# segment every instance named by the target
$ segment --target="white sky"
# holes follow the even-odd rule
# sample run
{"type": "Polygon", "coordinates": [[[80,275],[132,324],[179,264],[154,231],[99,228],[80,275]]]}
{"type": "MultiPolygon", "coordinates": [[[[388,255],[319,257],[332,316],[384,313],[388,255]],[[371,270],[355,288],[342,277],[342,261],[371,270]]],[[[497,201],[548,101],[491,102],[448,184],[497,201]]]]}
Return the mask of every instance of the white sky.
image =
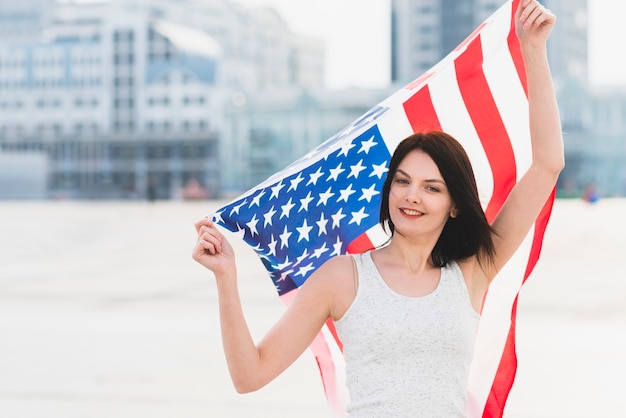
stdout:
{"type": "MultiPolygon", "coordinates": [[[[251,5],[270,5],[276,8],[286,20],[293,32],[323,39],[326,44],[327,61],[326,68],[327,85],[332,88],[353,85],[364,87],[381,87],[386,85],[389,78],[389,16],[390,0],[317,0],[313,1],[291,0],[235,0],[238,2],[251,5]]],[[[626,85],[626,56],[623,44],[626,40],[626,0],[589,0],[589,70],[591,84],[615,84],[626,85]]]]}

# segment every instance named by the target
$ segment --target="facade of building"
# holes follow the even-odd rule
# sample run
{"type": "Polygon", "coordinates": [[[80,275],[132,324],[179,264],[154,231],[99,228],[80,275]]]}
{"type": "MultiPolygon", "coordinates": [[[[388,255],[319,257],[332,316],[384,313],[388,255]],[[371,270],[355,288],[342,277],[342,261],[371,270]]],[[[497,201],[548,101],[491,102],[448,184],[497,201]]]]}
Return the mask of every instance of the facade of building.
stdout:
{"type": "Polygon", "coordinates": [[[269,94],[257,94],[233,100],[226,109],[228,113],[226,119],[230,125],[224,140],[230,144],[233,152],[222,156],[229,166],[235,168],[236,178],[223,178],[223,185],[227,191],[237,191],[236,184],[244,184],[246,189],[251,188],[311,151],[325,140],[329,139],[370,110],[375,105],[392,93],[384,89],[358,89],[354,88],[331,91],[323,90],[306,90],[295,88],[269,94]]]}
{"type": "Polygon", "coordinates": [[[616,87],[606,88],[595,88],[591,93],[590,110],[592,125],[587,128],[589,133],[584,148],[584,164],[579,174],[581,186],[592,185],[603,196],[626,196],[626,86],[616,87]]]}
{"type": "Polygon", "coordinates": [[[556,14],[558,20],[550,39],[548,52],[551,68],[556,81],[563,84],[574,81],[585,86],[588,82],[588,0],[546,0],[541,2],[556,14]]]}
{"type": "MultiPolygon", "coordinates": [[[[209,196],[236,194],[263,181],[344,128],[390,94],[401,84],[412,80],[434,65],[505,1],[498,0],[392,0],[392,83],[388,89],[327,91],[323,87],[324,48],[321,41],[294,35],[277,12],[267,8],[247,9],[227,0],[108,0],[80,2],[45,0],[25,0],[18,2],[0,1],[0,163],[0,195],[60,198],[178,198],[187,184],[200,184],[209,196]],[[40,188],[41,173],[45,172],[45,189],[40,188]],[[14,172],[16,166],[33,168],[14,172]]],[[[597,90],[587,86],[586,0],[544,0],[560,17],[548,49],[560,103],[566,151],[566,167],[557,186],[561,196],[577,196],[591,183],[604,195],[625,195],[626,91],[618,89],[597,90]]]]}
{"type": "Polygon", "coordinates": [[[566,153],[566,167],[561,175],[558,192],[564,197],[580,197],[586,189],[592,188],[601,196],[626,196],[626,86],[620,86],[587,88],[573,82],[560,90],[559,97],[566,153]]]}
{"type": "Polygon", "coordinates": [[[18,1],[4,0],[0,0],[0,45],[8,45],[18,43],[36,42],[40,41],[40,36],[44,29],[49,26],[52,16],[55,4],[54,0],[22,0],[18,1]]]}
{"type": "Polygon", "coordinates": [[[463,41],[472,31],[498,8],[503,2],[492,0],[391,0],[391,82],[397,84],[406,84],[425,72],[437,63],[463,41]]]}
{"type": "MultiPolygon", "coordinates": [[[[505,0],[392,0],[391,5],[392,32],[391,41],[391,78],[393,83],[403,84],[411,81],[429,69],[458,45],[481,23],[503,4],[505,0]]],[[[582,83],[587,83],[587,0],[546,0],[541,3],[558,14],[558,24],[555,28],[549,44],[549,54],[554,77],[557,82],[565,83],[572,78],[582,83]]]]}
{"type": "Polygon", "coordinates": [[[199,182],[212,197],[223,190],[222,179],[232,179],[228,188],[244,188],[229,161],[243,159],[225,138],[233,136],[226,129],[233,125],[225,121],[225,107],[237,97],[299,87],[322,87],[323,49],[320,42],[292,35],[280,17],[271,9],[256,11],[240,8],[224,0],[198,2],[169,0],[139,1],[127,0],[54,4],[51,0],[31,0],[20,7],[0,8],[0,20],[11,22],[17,17],[31,23],[29,35],[13,26],[0,25],[7,35],[0,45],[0,154],[41,153],[47,156],[47,196],[52,197],[83,198],[175,198],[188,182],[199,182]]]}

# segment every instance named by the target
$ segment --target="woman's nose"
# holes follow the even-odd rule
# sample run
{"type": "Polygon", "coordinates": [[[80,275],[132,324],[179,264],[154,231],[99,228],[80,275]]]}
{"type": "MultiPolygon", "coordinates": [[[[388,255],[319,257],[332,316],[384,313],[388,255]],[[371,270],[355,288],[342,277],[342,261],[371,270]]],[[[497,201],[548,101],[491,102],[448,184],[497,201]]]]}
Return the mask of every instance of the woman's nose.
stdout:
{"type": "Polygon", "coordinates": [[[421,195],[420,191],[418,187],[411,187],[409,188],[408,188],[406,197],[407,201],[411,202],[412,203],[419,203],[421,200],[421,195]]]}

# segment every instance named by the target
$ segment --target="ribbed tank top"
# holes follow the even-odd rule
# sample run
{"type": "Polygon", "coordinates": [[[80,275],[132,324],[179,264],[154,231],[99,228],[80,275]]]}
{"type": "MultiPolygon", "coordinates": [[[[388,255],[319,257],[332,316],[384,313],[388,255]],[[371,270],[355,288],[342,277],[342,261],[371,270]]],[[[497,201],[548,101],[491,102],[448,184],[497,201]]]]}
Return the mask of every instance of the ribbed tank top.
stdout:
{"type": "Polygon", "coordinates": [[[454,262],[442,269],[439,282],[434,291],[422,297],[408,297],[393,291],[384,281],[372,260],[370,252],[354,256],[358,275],[358,286],[355,298],[343,317],[335,322],[338,334],[343,344],[346,363],[346,376],[350,399],[348,410],[351,418],[412,417],[429,418],[464,417],[468,376],[473,354],[474,340],[480,317],[472,307],[466,285],[459,266],[454,262]]]}

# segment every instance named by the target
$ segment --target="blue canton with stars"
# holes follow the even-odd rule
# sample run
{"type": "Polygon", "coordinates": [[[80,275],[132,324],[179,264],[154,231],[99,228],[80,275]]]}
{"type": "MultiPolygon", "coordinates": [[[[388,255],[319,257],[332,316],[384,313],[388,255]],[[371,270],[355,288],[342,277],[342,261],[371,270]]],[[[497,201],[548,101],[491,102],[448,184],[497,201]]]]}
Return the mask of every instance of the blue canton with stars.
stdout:
{"type": "Polygon", "coordinates": [[[215,215],[216,222],[237,234],[255,250],[269,272],[279,294],[284,294],[302,285],[312,272],[333,256],[344,254],[351,242],[378,223],[382,188],[391,156],[376,124],[351,141],[346,141],[337,149],[329,154],[318,157],[313,154],[304,168],[278,181],[263,184],[256,190],[220,209],[215,215]]]}

